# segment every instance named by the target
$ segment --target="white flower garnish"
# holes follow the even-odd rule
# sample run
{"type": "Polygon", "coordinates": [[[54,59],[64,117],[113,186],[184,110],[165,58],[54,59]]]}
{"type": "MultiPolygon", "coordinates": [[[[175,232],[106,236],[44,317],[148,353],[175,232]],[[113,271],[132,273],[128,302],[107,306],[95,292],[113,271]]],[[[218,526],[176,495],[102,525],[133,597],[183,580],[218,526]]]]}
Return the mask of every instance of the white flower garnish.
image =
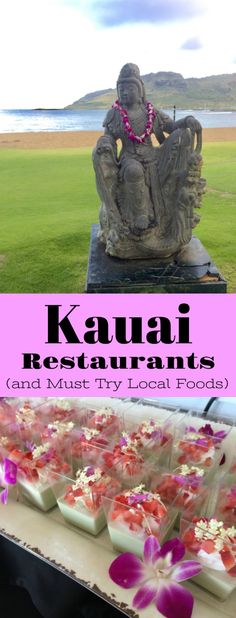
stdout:
{"type": "Polygon", "coordinates": [[[113,412],[112,408],[106,407],[105,408],[101,408],[100,410],[95,412],[94,417],[95,421],[98,420],[104,422],[106,421],[106,419],[112,416],[114,416],[114,410],[113,412]]]}
{"type": "Polygon", "coordinates": [[[187,431],[185,435],[185,437],[187,440],[194,441],[205,437],[206,438],[208,437],[204,434],[199,433],[197,432],[187,431]]]}
{"type": "MultiPolygon", "coordinates": [[[[158,501],[162,502],[161,497],[158,493],[154,493],[146,489],[144,484],[140,484],[140,485],[130,490],[125,491],[123,495],[126,497],[131,497],[137,494],[139,495],[139,494],[143,495],[147,497],[147,500],[157,499],[158,501]]],[[[139,507],[138,503],[137,506],[138,507],[139,507]]]]}
{"type": "Polygon", "coordinates": [[[124,444],[120,445],[121,451],[125,453],[126,451],[131,449],[136,453],[138,454],[138,440],[135,438],[131,438],[129,434],[126,432],[122,432],[122,437],[125,439],[126,443],[127,444],[124,444]]]}
{"type": "Polygon", "coordinates": [[[158,430],[160,430],[161,426],[161,422],[157,420],[153,421],[154,420],[151,420],[147,421],[143,421],[141,425],[139,427],[137,431],[137,432],[141,434],[141,435],[146,433],[151,434],[155,431],[158,430]]]}
{"type": "Polygon", "coordinates": [[[49,423],[48,426],[49,429],[52,429],[53,432],[52,437],[55,437],[62,436],[66,433],[68,433],[73,430],[73,429],[75,425],[72,421],[66,422],[65,422],[57,420],[52,423],[49,423]]]}
{"type": "Polygon", "coordinates": [[[202,541],[207,540],[211,540],[214,544],[216,551],[220,552],[223,548],[226,542],[230,543],[232,538],[235,542],[236,533],[236,529],[234,526],[227,528],[224,527],[223,521],[219,521],[213,518],[208,521],[200,520],[197,522],[195,527],[194,532],[196,539],[202,541]]]}
{"type": "MultiPolygon", "coordinates": [[[[72,490],[75,491],[79,488],[81,488],[84,494],[89,494],[91,491],[91,486],[98,482],[103,478],[103,482],[108,485],[112,477],[105,475],[103,471],[99,468],[94,468],[94,470],[92,466],[86,466],[86,467],[77,471],[76,476],[76,481],[72,486],[72,490]],[[93,474],[89,473],[87,472],[93,470],[93,474]]],[[[73,496],[76,502],[81,499],[81,496],[73,496]]]]}
{"type": "Polygon", "coordinates": [[[183,464],[175,469],[174,472],[174,473],[178,473],[182,476],[187,476],[194,473],[197,477],[198,476],[202,477],[204,474],[205,473],[203,469],[199,468],[196,466],[188,466],[187,464],[183,464]]]}
{"type": "Polygon", "coordinates": [[[124,492],[124,495],[128,497],[128,496],[132,496],[134,494],[143,494],[148,493],[146,489],[144,484],[140,484],[140,485],[135,487],[130,490],[126,490],[128,491],[124,492]]]}
{"type": "Polygon", "coordinates": [[[33,459],[35,459],[41,456],[42,454],[47,453],[50,447],[50,443],[45,443],[44,445],[34,446],[33,448],[32,455],[33,459]]]}
{"type": "Polygon", "coordinates": [[[33,409],[29,408],[27,404],[20,408],[16,411],[16,419],[19,424],[24,423],[32,423],[35,419],[35,412],[33,409]]]}
{"type": "Polygon", "coordinates": [[[83,433],[86,439],[86,440],[90,440],[93,436],[94,437],[101,434],[99,430],[85,427],[82,427],[81,430],[83,433]]]}

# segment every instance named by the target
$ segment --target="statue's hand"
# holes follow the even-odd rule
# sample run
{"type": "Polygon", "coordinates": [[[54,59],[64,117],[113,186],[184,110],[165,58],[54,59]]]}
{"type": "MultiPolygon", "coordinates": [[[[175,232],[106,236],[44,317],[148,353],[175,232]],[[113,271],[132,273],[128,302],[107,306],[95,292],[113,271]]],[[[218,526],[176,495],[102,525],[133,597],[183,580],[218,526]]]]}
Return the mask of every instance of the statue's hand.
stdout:
{"type": "Polygon", "coordinates": [[[195,117],[191,116],[187,116],[185,119],[185,126],[190,129],[193,137],[193,143],[192,148],[194,148],[194,137],[196,133],[197,138],[197,142],[196,144],[195,151],[199,153],[201,152],[202,144],[202,127],[200,123],[195,117]]]}
{"type": "Polygon", "coordinates": [[[195,117],[191,116],[187,116],[185,119],[186,127],[190,129],[192,133],[197,133],[201,131],[202,129],[202,127],[200,123],[195,117]]]}

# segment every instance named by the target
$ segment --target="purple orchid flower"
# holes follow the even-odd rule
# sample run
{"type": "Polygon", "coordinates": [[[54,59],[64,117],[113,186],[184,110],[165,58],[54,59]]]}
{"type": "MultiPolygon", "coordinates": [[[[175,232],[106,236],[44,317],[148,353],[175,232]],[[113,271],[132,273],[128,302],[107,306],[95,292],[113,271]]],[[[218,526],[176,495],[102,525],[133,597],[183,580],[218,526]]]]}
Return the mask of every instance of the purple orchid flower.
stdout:
{"type": "Polygon", "coordinates": [[[126,446],[127,444],[127,440],[123,435],[119,440],[120,447],[121,446],[126,446]]]}
{"type": "Polygon", "coordinates": [[[205,425],[201,427],[199,431],[202,433],[204,433],[206,435],[213,436],[214,434],[213,430],[210,424],[208,423],[205,424],[205,425]]]}
{"type": "Polygon", "coordinates": [[[88,477],[93,475],[95,470],[96,469],[92,466],[88,466],[86,472],[86,476],[88,477]]]}
{"type": "Polygon", "coordinates": [[[152,495],[147,492],[144,494],[133,494],[128,497],[128,504],[131,505],[135,505],[135,504],[144,502],[152,495]]]}
{"type": "Polygon", "coordinates": [[[216,432],[214,432],[210,424],[208,423],[207,423],[202,427],[200,428],[200,432],[205,434],[206,435],[211,436],[214,438],[215,442],[220,441],[221,441],[226,437],[227,433],[225,430],[221,430],[216,432]]]}
{"type": "Polygon", "coordinates": [[[199,444],[205,445],[204,444],[204,437],[211,436],[214,440],[215,444],[222,441],[226,436],[227,432],[223,430],[218,431],[214,432],[210,423],[207,423],[203,426],[198,430],[195,428],[191,426],[187,427],[186,430],[187,433],[200,433],[202,437],[200,437],[195,441],[199,444]]]}
{"type": "Polygon", "coordinates": [[[191,618],[194,600],[192,594],[178,583],[193,577],[201,572],[202,566],[196,561],[184,561],[177,564],[183,557],[185,553],[185,549],[184,545],[177,537],[168,541],[161,547],[156,537],[152,535],[144,542],[144,550],[143,561],[132,553],[128,552],[122,554],[111,563],[109,570],[109,575],[114,582],[125,589],[140,586],[133,599],[133,607],[137,609],[145,609],[150,603],[154,602],[158,611],[162,613],[166,618],[191,618]]]}
{"type": "Polygon", "coordinates": [[[185,432],[186,433],[198,433],[195,427],[191,426],[187,426],[189,427],[186,427],[185,432]]]}
{"type": "Polygon", "coordinates": [[[151,439],[156,440],[158,438],[162,439],[163,433],[161,429],[154,429],[151,433],[151,439]]]}
{"type": "Polygon", "coordinates": [[[7,487],[1,492],[0,496],[0,500],[3,505],[6,505],[8,500],[8,487],[7,487]]]}
{"type": "Polygon", "coordinates": [[[35,444],[33,442],[27,441],[25,443],[26,448],[31,452],[34,450],[35,444]]]}
{"type": "Polygon", "coordinates": [[[227,434],[227,432],[222,430],[222,431],[215,432],[214,434],[214,438],[215,444],[219,443],[220,442],[225,439],[225,438],[227,434]]]}
{"type": "Polygon", "coordinates": [[[18,466],[12,461],[8,458],[4,458],[2,473],[2,477],[1,481],[6,486],[3,490],[0,495],[0,500],[3,505],[6,505],[8,500],[8,494],[9,492],[8,485],[15,485],[17,480],[17,474],[18,466]]]}
{"type": "Polygon", "coordinates": [[[18,466],[13,461],[8,458],[4,459],[3,469],[3,473],[4,481],[8,484],[14,485],[16,484],[17,476],[17,472],[18,466]]]}
{"type": "Polygon", "coordinates": [[[173,479],[180,485],[182,486],[186,486],[188,484],[196,486],[200,484],[202,482],[202,478],[201,476],[193,475],[190,474],[185,476],[177,475],[173,475],[173,479]]]}

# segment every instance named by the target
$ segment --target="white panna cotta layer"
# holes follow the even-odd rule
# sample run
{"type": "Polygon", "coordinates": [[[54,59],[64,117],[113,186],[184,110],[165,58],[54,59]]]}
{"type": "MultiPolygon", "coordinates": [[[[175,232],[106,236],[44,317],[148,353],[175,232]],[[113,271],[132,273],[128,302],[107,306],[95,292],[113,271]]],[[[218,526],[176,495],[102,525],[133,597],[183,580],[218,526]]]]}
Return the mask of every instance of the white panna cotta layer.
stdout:
{"type": "Polygon", "coordinates": [[[194,577],[193,582],[215,595],[222,600],[226,599],[236,587],[236,577],[231,577],[228,573],[214,571],[205,567],[204,572],[194,577]]]}
{"type": "Polygon", "coordinates": [[[62,483],[60,481],[53,484],[36,482],[32,482],[25,480],[19,480],[18,483],[21,492],[23,496],[33,504],[35,504],[37,507],[46,512],[52,508],[56,505],[56,499],[55,495],[58,491],[62,483]]]}
{"type": "Polygon", "coordinates": [[[67,522],[88,532],[96,536],[106,525],[106,520],[104,512],[102,508],[100,508],[95,512],[91,512],[84,507],[81,503],[74,506],[69,506],[63,498],[57,500],[58,506],[64,518],[67,522]]]}

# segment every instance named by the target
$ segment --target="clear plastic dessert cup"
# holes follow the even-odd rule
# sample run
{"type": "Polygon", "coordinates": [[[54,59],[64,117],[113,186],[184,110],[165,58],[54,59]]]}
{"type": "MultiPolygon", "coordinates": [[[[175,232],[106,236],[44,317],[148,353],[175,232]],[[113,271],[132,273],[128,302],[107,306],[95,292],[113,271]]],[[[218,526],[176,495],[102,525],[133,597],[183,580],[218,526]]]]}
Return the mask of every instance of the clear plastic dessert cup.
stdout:
{"type": "Polygon", "coordinates": [[[222,422],[202,417],[199,412],[192,411],[187,414],[176,424],[174,440],[172,449],[171,462],[171,469],[175,468],[183,464],[198,466],[205,469],[209,474],[218,469],[224,452],[224,448],[227,448],[227,443],[231,429],[231,426],[227,424],[224,420],[222,422]]]}
{"type": "Polygon", "coordinates": [[[151,401],[146,401],[140,400],[129,409],[128,414],[123,416],[123,432],[129,435],[132,440],[136,443],[139,450],[146,460],[152,461],[161,465],[169,466],[170,455],[172,446],[177,408],[170,406],[165,408],[162,403],[151,401]]]}
{"type": "Polygon", "coordinates": [[[14,410],[10,403],[6,400],[1,398],[0,403],[0,434],[2,433],[7,426],[15,421],[15,417],[14,410]]]}
{"type": "Polygon", "coordinates": [[[21,404],[14,406],[15,420],[15,429],[19,434],[22,441],[25,445],[28,442],[39,442],[40,440],[43,427],[42,419],[41,418],[37,411],[37,407],[32,406],[31,401],[21,404]]]}
{"type": "Polygon", "coordinates": [[[227,483],[230,485],[236,484],[236,455],[235,442],[235,438],[233,435],[230,437],[234,438],[234,443],[233,443],[229,453],[227,452],[226,460],[226,468],[228,468],[227,473],[227,483]],[[227,464],[228,462],[230,466],[227,466],[227,464]],[[227,458],[229,461],[227,462],[227,458]]]}
{"type": "Polygon", "coordinates": [[[185,545],[188,556],[192,559],[199,560],[203,567],[202,572],[194,578],[194,582],[207,590],[222,600],[226,599],[236,587],[236,527],[219,517],[214,513],[210,513],[209,508],[204,509],[201,504],[196,501],[193,509],[183,512],[180,523],[180,538],[185,545]]]}
{"type": "Polygon", "coordinates": [[[54,445],[63,452],[66,453],[70,450],[70,446],[73,438],[73,432],[75,431],[76,425],[74,421],[68,420],[55,420],[48,423],[42,427],[41,436],[40,436],[42,444],[45,441],[50,442],[53,447],[54,445]]]}
{"type": "Polygon", "coordinates": [[[106,525],[106,519],[102,502],[104,496],[113,497],[120,489],[120,483],[116,479],[112,478],[97,466],[87,466],[77,471],[75,480],[63,477],[63,487],[60,488],[60,492],[57,491],[57,503],[62,515],[66,522],[76,527],[84,530],[96,536],[106,525]]]}
{"type": "Polygon", "coordinates": [[[130,551],[142,557],[144,543],[148,536],[152,535],[156,536],[161,544],[171,534],[177,514],[176,509],[172,506],[166,506],[157,493],[147,490],[144,484],[140,484],[139,486],[124,490],[118,494],[112,499],[104,498],[103,502],[106,514],[108,530],[113,547],[119,551],[123,552],[130,551]]]}
{"type": "Polygon", "coordinates": [[[184,464],[179,466],[174,471],[161,469],[152,473],[150,486],[152,491],[159,494],[164,503],[169,506],[174,505],[178,512],[178,516],[175,522],[175,527],[179,527],[180,517],[181,513],[187,509],[194,507],[194,504],[197,498],[204,495],[204,501],[208,496],[208,489],[204,486],[205,476],[205,469],[194,466],[188,466],[184,464]]]}
{"type": "Polygon", "coordinates": [[[1,462],[3,458],[7,457],[11,459],[11,455],[13,459],[14,457],[14,453],[17,452],[21,452],[21,441],[18,436],[14,435],[10,435],[6,434],[1,434],[0,437],[0,462],[1,462]]]}
{"type": "Polygon", "coordinates": [[[56,505],[55,489],[62,480],[58,478],[58,474],[71,474],[71,466],[64,459],[62,455],[51,447],[50,443],[44,443],[44,445],[34,446],[31,451],[26,452],[19,463],[18,470],[18,485],[20,496],[44,511],[48,511],[56,505]]]}
{"type": "Polygon", "coordinates": [[[55,421],[73,421],[79,425],[84,419],[84,408],[81,409],[76,400],[72,398],[49,398],[39,406],[37,408],[38,413],[41,417],[44,424],[52,423],[55,421]]]}
{"type": "Polygon", "coordinates": [[[70,445],[69,445],[71,456],[72,465],[75,472],[84,465],[89,464],[93,465],[97,464],[100,465],[97,459],[100,450],[96,449],[105,449],[110,448],[110,438],[99,429],[83,426],[79,428],[75,428],[71,433],[70,438],[70,445]]]}
{"type": "Polygon", "coordinates": [[[114,439],[116,435],[120,433],[122,425],[121,419],[117,413],[116,406],[112,407],[105,407],[95,409],[88,411],[87,418],[85,424],[91,429],[95,429],[99,431],[104,435],[109,438],[114,439]]]}
{"type": "Polygon", "coordinates": [[[133,445],[127,444],[123,441],[123,437],[114,445],[101,446],[97,444],[91,445],[93,444],[83,443],[82,448],[82,457],[84,465],[92,464],[93,465],[96,463],[111,476],[117,478],[124,486],[131,487],[149,479],[151,471],[151,467],[146,463],[142,455],[133,445]]]}
{"type": "Polygon", "coordinates": [[[214,515],[217,519],[222,520],[230,526],[236,526],[236,484],[229,484],[228,482],[227,473],[222,481],[218,483],[212,485],[210,490],[206,514],[214,515]]]}
{"type": "MultiPolygon", "coordinates": [[[[125,426],[126,431],[131,427],[137,428],[140,423],[145,420],[149,420],[149,418],[159,421],[163,424],[170,419],[178,414],[179,408],[168,404],[164,404],[162,400],[151,399],[142,399],[130,398],[128,407],[127,403],[122,416],[125,426]]],[[[124,400],[127,402],[129,400],[124,400]]]]}

